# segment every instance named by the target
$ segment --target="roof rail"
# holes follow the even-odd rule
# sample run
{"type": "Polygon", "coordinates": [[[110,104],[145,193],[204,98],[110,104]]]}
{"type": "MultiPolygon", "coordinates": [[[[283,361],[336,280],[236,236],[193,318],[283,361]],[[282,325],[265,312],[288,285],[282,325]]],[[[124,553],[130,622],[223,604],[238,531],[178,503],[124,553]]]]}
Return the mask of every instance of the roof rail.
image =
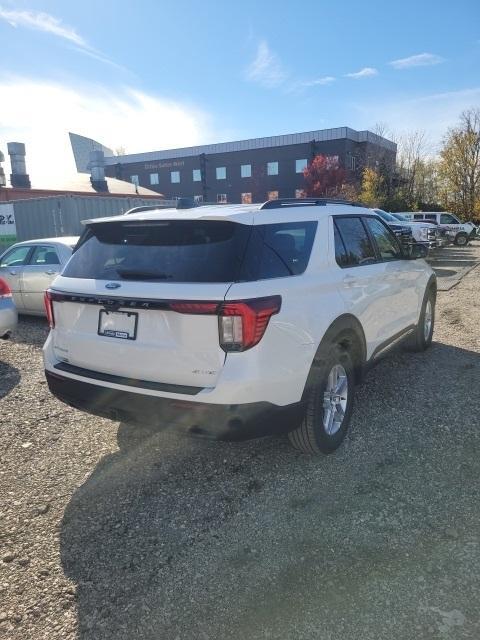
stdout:
{"type": "Polygon", "coordinates": [[[361,203],[349,201],[344,199],[325,198],[321,197],[317,198],[285,198],[270,200],[261,205],[259,209],[272,209],[293,206],[324,206],[328,204],[347,205],[351,206],[364,207],[361,203]]]}

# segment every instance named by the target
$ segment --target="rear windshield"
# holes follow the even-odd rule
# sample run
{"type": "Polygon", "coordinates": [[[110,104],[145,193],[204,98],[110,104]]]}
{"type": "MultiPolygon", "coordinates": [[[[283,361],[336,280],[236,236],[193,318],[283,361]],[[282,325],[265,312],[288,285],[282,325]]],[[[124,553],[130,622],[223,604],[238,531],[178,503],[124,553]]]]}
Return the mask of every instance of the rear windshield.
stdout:
{"type": "Polygon", "coordinates": [[[85,232],[77,248],[62,274],[67,277],[108,280],[142,280],[180,282],[217,282],[221,283],[298,275],[306,269],[312,248],[317,222],[300,222],[250,226],[227,221],[214,221],[176,220],[168,221],[105,223],[92,224],[85,232]]]}

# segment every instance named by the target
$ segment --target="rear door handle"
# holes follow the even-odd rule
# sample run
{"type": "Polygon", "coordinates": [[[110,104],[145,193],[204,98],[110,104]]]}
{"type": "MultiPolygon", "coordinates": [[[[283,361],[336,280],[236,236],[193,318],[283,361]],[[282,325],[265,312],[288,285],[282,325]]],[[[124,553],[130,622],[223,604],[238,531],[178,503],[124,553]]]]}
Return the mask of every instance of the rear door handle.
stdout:
{"type": "Polygon", "coordinates": [[[356,282],[356,278],[352,275],[345,275],[343,278],[343,282],[348,285],[353,284],[356,282]]]}
{"type": "Polygon", "coordinates": [[[44,272],[48,275],[56,275],[58,272],[51,269],[44,272]]]}
{"type": "Polygon", "coordinates": [[[15,270],[11,270],[9,271],[10,275],[17,275],[17,272],[15,270]]]}

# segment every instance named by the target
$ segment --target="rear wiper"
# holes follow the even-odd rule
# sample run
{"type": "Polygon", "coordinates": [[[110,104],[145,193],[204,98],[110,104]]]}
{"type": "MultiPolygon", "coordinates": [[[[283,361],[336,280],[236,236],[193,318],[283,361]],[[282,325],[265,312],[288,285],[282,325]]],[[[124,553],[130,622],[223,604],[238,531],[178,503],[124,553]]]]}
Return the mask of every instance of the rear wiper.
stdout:
{"type": "Polygon", "coordinates": [[[173,276],[169,274],[159,272],[143,271],[132,270],[124,269],[117,269],[117,273],[124,279],[156,279],[163,280],[172,278],[173,276]]]}

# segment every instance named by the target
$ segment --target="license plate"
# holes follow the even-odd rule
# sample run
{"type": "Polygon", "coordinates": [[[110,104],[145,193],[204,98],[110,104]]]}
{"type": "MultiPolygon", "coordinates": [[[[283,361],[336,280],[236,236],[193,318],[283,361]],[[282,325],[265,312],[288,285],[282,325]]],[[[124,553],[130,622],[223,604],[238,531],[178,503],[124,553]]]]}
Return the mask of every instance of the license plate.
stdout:
{"type": "Polygon", "coordinates": [[[130,340],[135,340],[136,338],[138,319],[138,314],[133,312],[111,311],[101,309],[99,313],[98,334],[102,336],[130,340]]]}

